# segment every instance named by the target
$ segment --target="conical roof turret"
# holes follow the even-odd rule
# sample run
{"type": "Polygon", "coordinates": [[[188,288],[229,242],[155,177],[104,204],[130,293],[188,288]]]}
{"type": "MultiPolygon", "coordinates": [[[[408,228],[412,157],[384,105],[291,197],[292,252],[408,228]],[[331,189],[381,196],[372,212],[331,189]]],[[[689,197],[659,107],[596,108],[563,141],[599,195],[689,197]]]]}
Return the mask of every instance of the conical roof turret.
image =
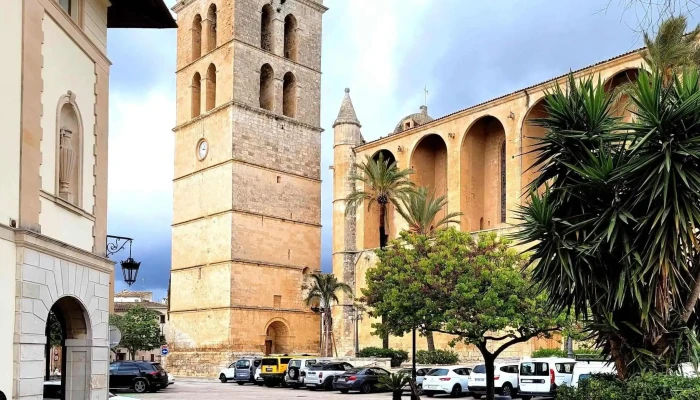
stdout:
{"type": "Polygon", "coordinates": [[[345,91],[345,95],[341,104],[338,116],[333,125],[334,129],[336,125],[344,124],[353,124],[362,127],[356,115],[349,93],[350,93],[350,89],[346,87],[345,91]]]}

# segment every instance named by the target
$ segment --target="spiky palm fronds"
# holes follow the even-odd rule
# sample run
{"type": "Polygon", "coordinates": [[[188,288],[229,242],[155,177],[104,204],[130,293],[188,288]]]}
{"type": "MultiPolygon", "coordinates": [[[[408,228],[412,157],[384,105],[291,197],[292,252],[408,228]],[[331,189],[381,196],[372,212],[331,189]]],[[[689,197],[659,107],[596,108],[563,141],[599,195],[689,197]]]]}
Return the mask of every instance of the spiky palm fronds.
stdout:
{"type": "Polygon", "coordinates": [[[313,280],[306,296],[304,300],[307,306],[311,306],[317,304],[325,308],[329,307],[334,303],[339,303],[338,292],[343,292],[349,295],[352,295],[352,288],[345,283],[341,282],[332,274],[315,273],[311,275],[313,280]]]}
{"type": "Polygon", "coordinates": [[[460,212],[449,213],[436,221],[436,217],[440,213],[447,203],[445,195],[435,198],[435,193],[429,194],[425,187],[420,187],[415,192],[410,194],[403,201],[403,207],[397,207],[397,212],[407,221],[410,232],[422,235],[432,236],[434,232],[440,229],[445,228],[451,223],[460,223],[456,218],[464,214],[460,212]]]}
{"type": "Polygon", "coordinates": [[[645,32],[643,38],[646,48],[642,52],[642,58],[650,67],[652,71],[659,71],[662,75],[665,84],[670,84],[671,76],[682,68],[700,65],[700,48],[697,42],[697,36],[700,32],[700,25],[687,34],[687,18],[682,16],[668,18],[662,22],[656,34],[653,39],[649,33],[645,32]]]}

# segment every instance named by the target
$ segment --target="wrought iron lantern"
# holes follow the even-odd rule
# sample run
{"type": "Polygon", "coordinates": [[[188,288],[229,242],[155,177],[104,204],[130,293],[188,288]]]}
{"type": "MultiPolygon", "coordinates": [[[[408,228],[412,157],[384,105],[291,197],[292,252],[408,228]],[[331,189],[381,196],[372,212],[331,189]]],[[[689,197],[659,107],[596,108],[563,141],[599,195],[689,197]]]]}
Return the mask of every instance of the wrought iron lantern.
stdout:
{"type": "Polygon", "coordinates": [[[107,235],[107,251],[106,253],[108,257],[118,252],[124,248],[127,243],[129,244],[129,256],[127,259],[120,262],[123,274],[124,281],[130,286],[136,282],[137,277],[141,262],[137,262],[132,258],[131,251],[132,238],[109,235],[107,235]],[[110,242],[111,238],[115,242],[110,242]]]}

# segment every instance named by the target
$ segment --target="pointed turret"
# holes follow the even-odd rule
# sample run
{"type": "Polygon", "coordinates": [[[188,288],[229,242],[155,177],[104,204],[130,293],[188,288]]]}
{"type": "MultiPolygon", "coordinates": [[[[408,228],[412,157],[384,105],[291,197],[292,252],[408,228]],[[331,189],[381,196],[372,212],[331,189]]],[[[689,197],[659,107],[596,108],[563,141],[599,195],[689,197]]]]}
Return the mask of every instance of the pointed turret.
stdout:
{"type": "Polygon", "coordinates": [[[333,125],[334,129],[337,125],[344,124],[353,124],[359,127],[362,127],[356,115],[356,113],[350,97],[350,89],[346,87],[345,91],[345,95],[343,100],[336,120],[333,125]]]}

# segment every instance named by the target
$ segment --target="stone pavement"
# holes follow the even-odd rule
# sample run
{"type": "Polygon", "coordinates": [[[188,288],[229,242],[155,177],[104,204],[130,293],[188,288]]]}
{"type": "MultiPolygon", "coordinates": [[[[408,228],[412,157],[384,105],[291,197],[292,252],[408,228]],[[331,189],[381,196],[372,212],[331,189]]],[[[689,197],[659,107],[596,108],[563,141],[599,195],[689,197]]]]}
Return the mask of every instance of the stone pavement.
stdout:
{"type": "MultiPolygon", "coordinates": [[[[155,393],[149,393],[138,395],[132,392],[114,392],[121,396],[144,400],[272,400],[300,399],[339,400],[387,400],[392,399],[390,393],[376,393],[364,395],[358,393],[342,394],[336,391],[312,391],[304,389],[276,388],[270,388],[246,384],[241,386],[233,382],[223,384],[216,380],[176,378],[176,383],[168,388],[155,393]]],[[[409,400],[410,396],[406,393],[402,398],[409,400]]],[[[463,400],[472,400],[472,397],[464,396],[463,400]]],[[[436,396],[433,398],[449,398],[449,396],[436,396]]],[[[420,399],[428,399],[425,395],[420,399]]]]}

